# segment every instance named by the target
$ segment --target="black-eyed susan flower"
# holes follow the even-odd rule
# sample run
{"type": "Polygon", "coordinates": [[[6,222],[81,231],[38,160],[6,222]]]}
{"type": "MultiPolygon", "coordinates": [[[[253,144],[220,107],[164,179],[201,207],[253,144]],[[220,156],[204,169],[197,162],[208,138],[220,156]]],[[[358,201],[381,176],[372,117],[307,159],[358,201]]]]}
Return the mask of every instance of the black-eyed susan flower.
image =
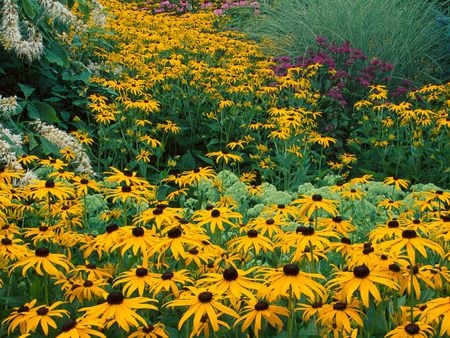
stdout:
{"type": "Polygon", "coordinates": [[[101,298],[105,292],[105,288],[108,284],[105,280],[99,279],[92,280],[86,279],[70,279],[66,285],[65,295],[65,299],[67,299],[72,303],[76,299],[81,303],[95,299],[101,298]]]}
{"type": "Polygon", "coordinates": [[[155,277],[149,274],[148,268],[141,267],[134,268],[129,271],[124,271],[114,280],[113,287],[123,284],[122,290],[126,297],[130,297],[133,293],[133,292],[137,291],[139,296],[143,296],[145,291],[151,287],[152,285],[156,284],[155,277]]]}
{"type": "Polygon", "coordinates": [[[352,224],[352,220],[350,219],[345,219],[341,216],[340,215],[336,215],[336,216],[328,218],[322,218],[318,220],[318,224],[320,228],[324,228],[324,230],[329,231],[336,232],[342,235],[346,236],[351,232],[355,231],[356,227],[352,224]]]}
{"type": "Polygon", "coordinates": [[[232,267],[230,267],[223,270],[222,274],[214,273],[208,273],[204,275],[204,277],[197,280],[197,285],[215,289],[218,294],[225,294],[239,299],[242,295],[246,295],[248,297],[252,297],[253,293],[249,290],[256,290],[260,288],[261,284],[257,283],[253,278],[247,277],[254,269],[246,271],[232,267]]]}
{"type": "Polygon", "coordinates": [[[206,154],[207,157],[211,157],[215,158],[215,162],[218,163],[222,161],[226,164],[234,162],[242,162],[243,158],[239,155],[231,153],[227,151],[218,151],[214,152],[210,152],[206,154]]]}
{"type": "Polygon", "coordinates": [[[67,272],[72,268],[72,264],[66,256],[62,254],[58,254],[50,253],[49,249],[45,247],[42,247],[35,249],[34,254],[29,255],[19,260],[11,266],[11,271],[12,271],[18,268],[22,267],[22,274],[24,277],[29,269],[32,268],[37,274],[42,276],[45,274],[58,277],[61,273],[60,267],[66,272],[67,272]]]}
{"type": "Polygon", "coordinates": [[[277,214],[272,217],[259,217],[249,220],[248,226],[257,230],[259,234],[263,235],[267,234],[270,239],[275,235],[281,235],[285,232],[282,229],[283,226],[288,225],[287,221],[281,214],[277,214]]]}
{"type": "Polygon", "coordinates": [[[143,178],[137,176],[137,173],[132,171],[128,169],[125,169],[122,171],[114,167],[110,167],[111,172],[104,172],[107,176],[105,179],[106,182],[111,182],[120,185],[123,183],[126,186],[137,185],[148,186],[149,184],[147,180],[143,178]]]}
{"type": "Polygon", "coordinates": [[[434,330],[431,326],[421,322],[416,322],[414,323],[410,322],[403,325],[401,325],[390,331],[384,336],[387,338],[425,338],[429,337],[434,334],[434,330]]]}
{"type": "Polygon", "coordinates": [[[394,218],[387,221],[385,225],[383,224],[378,224],[377,227],[369,232],[369,239],[375,243],[387,240],[400,238],[402,236],[403,230],[405,230],[403,221],[396,218],[394,218]]]}
{"type": "Polygon", "coordinates": [[[278,328],[277,329],[279,333],[283,327],[283,323],[279,316],[288,317],[290,313],[286,307],[272,304],[268,301],[263,299],[257,299],[252,297],[246,301],[246,306],[243,307],[240,318],[235,322],[234,326],[237,326],[241,321],[242,323],[241,333],[246,330],[252,325],[253,330],[255,337],[259,337],[259,333],[266,321],[270,326],[278,328]]]}
{"type": "Polygon", "coordinates": [[[136,203],[141,202],[145,202],[147,197],[150,192],[147,188],[143,186],[133,185],[119,185],[118,187],[105,189],[105,199],[111,199],[112,203],[119,201],[123,203],[128,201],[132,201],[136,203]]]}
{"type": "Polygon", "coordinates": [[[147,262],[149,255],[149,253],[157,242],[158,238],[155,233],[154,229],[148,229],[144,227],[137,227],[127,226],[123,228],[123,236],[119,242],[111,247],[111,251],[118,249],[120,250],[120,256],[125,256],[126,251],[130,249],[134,256],[141,255],[144,262],[147,262]]]}
{"type": "Polygon", "coordinates": [[[148,223],[152,223],[156,225],[156,229],[159,230],[164,227],[171,226],[176,223],[178,223],[177,219],[182,219],[182,208],[176,208],[170,207],[165,203],[159,203],[154,207],[149,208],[139,213],[133,220],[133,224],[138,225],[142,225],[148,223]]]}
{"type": "Polygon", "coordinates": [[[84,307],[78,310],[86,313],[82,316],[88,319],[100,319],[105,323],[106,329],[117,323],[119,327],[128,332],[130,331],[130,326],[137,327],[141,324],[146,325],[147,323],[145,319],[135,311],[140,309],[153,310],[157,310],[157,307],[148,303],[155,301],[154,300],[146,297],[126,298],[124,296],[121,292],[115,292],[115,291],[105,295],[106,301],[101,304],[88,307],[84,307]]]}
{"type": "Polygon", "coordinates": [[[49,167],[55,170],[59,170],[64,169],[67,165],[68,164],[59,159],[55,159],[51,157],[47,158],[49,159],[41,159],[38,163],[44,166],[49,167]]]}
{"type": "Polygon", "coordinates": [[[11,235],[7,235],[2,237],[0,241],[0,255],[4,260],[9,261],[13,261],[22,259],[29,255],[30,251],[25,243],[19,238],[15,238],[11,235]]]}
{"type": "Polygon", "coordinates": [[[96,327],[102,329],[103,325],[103,321],[99,319],[90,319],[82,317],[75,319],[68,319],[60,328],[60,333],[55,337],[60,338],[84,338],[95,337],[106,338],[105,334],[98,330],[92,327],[96,327]]]}
{"type": "Polygon", "coordinates": [[[425,323],[430,324],[438,320],[441,324],[439,335],[442,337],[446,336],[450,336],[450,297],[442,297],[440,298],[436,298],[426,302],[426,307],[423,311],[420,317],[421,322],[425,323]]]}
{"type": "Polygon", "coordinates": [[[186,269],[182,269],[177,271],[171,270],[167,270],[163,273],[149,273],[150,277],[153,278],[152,284],[150,288],[150,294],[157,295],[163,291],[172,293],[175,298],[179,297],[180,290],[187,285],[192,285],[194,282],[190,275],[189,271],[186,269]]]}
{"type": "Polygon", "coordinates": [[[79,176],[75,176],[72,180],[73,185],[75,186],[76,190],[78,196],[84,196],[88,195],[89,191],[93,191],[95,192],[100,190],[100,187],[98,183],[94,180],[88,177],[79,176]]]}
{"type": "Polygon", "coordinates": [[[325,199],[319,194],[314,194],[311,196],[304,196],[293,201],[292,204],[295,205],[299,205],[299,212],[302,216],[306,215],[309,219],[316,211],[323,210],[335,217],[338,213],[336,206],[338,202],[330,199],[325,199]]]}
{"type": "Polygon", "coordinates": [[[78,278],[78,277],[92,280],[97,279],[104,279],[106,280],[112,277],[111,273],[105,268],[97,265],[97,264],[87,261],[84,263],[86,264],[78,265],[70,272],[73,274],[74,278],[78,278]]]}
{"type": "Polygon", "coordinates": [[[444,252],[441,246],[437,243],[424,237],[420,237],[415,230],[406,229],[402,231],[401,238],[397,238],[380,243],[380,248],[388,250],[391,252],[399,254],[404,250],[406,250],[406,254],[413,264],[415,265],[416,251],[420,253],[423,257],[427,257],[427,248],[441,256],[444,256],[444,252]]]}
{"type": "Polygon", "coordinates": [[[333,288],[337,286],[342,296],[349,303],[357,290],[358,290],[364,306],[369,307],[370,300],[369,298],[371,294],[374,297],[376,301],[381,302],[381,294],[376,284],[381,284],[395,290],[399,289],[399,285],[392,281],[388,276],[384,275],[373,268],[372,269],[365,265],[362,265],[353,267],[353,271],[339,271],[335,273],[335,277],[328,282],[326,286],[333,288]]]}
{"type": "Polygon", "coordinates": [[[46,199],[50,197],[53,197],[57,199],[65,199],[70,197],[74,195],[74,191],[72,187],[61,181],[47,180],[38,180],[29,186],[30,190],[26,197],[32,197],[36,199],[46,199]]]}
{"type": "Polygon", "coordinates": [[[164,324],[158,322],[151,325],[147,324],[143,326],[138,327],[136,331],[127,336],[129,337],[127,338],[169,338],[169,336],[165,329],[165,328],[164,324]]]}
{"type": "Polygon", "coordinates": [[[353,326],[352,324],[353,322],[360,327],[364,326],[363,319],[364,313],[359,309],[358,304],[356,301],[349,303],[340,301],[336,301],[330,304],[325,304],[319,314],[317,321],[322,324],[328,326],[335,327],[338,332],[343,332],[347,334],[352,333],[353,326]]]}
{"type": "Polygon", "coordinates": [[[208,208],[205,210],[201,210],[195,211],[191,219],[196,222],[196,225],[200,227],[202,226],[209,225],[209,228],[213,234],[217,227],[220,231],[224,231],[224,225],[227,225],[231,227],[236,226],[242,219],[242,215],[239,213],[231,210],[231,209],[223,207],[218,207],[216,208],[208,208]]]}
{"type": "Polygon", "coordinates": [[[268,238],[258,233],[258,231],[254,229],[249,229],[245,235],[235,238],[228,241],[227,245],[230,251],[235,252],[241,252],[248,253],[252,248],[256,255],[259,255],[261,249],[264,253],[271,252],[275,249],[272,241],[268,238]]]}
{"type": "Polygon", "coordinates": [[[268,269],[262,273],[267,286],[269,294],[266,296],[269,301],[276,299],[280,296],[285,297],[290,296],[290,294],[298,300],[304,294],[308,299],[313,300],[324,295],[326,291],[324,287],[318,282],[313,279],[326,279],[321,274],[313,273],[308,273],[301,271],[298,265],[291,263],[284,265],[282,269],[275,268],[273,269],[268,269]]]}
{"type": "Polygon", "coordinates": [[[30,317],[34,312],[37,301],[38,300],[34,299],[30,301],[19,307],[14,308],[12,312],[1,322],[8,325],[8,335],[12,334],[18,327],[21,334],[29,332],[27,324],[30,317]]]}
{"type": "Polygon", "coordinates": [[[198,331],[198,329],[204,322],[207,316],[207,318],[212,327],[213,331],[217,332],[220,328],[218,318],[223,315],[228,315],[235,318],[239,318],[239,315],[232,309],[222,304],[219,300],[224,297],[204,289],[197,289],[192,287],[188,289],[190,290],[183,293],[182,297],[171,301],[165,304],[166,307],[188,307],[181,318],[178,324],[179,331],[183,325],[189,318],[193,316],[193,327],[192,331],[198,331]],[[202,319],[205,316],[202,322],[202,319]]]}
{"type": "Polygon", "coordinates": [[[65,316],[69,316],[69,311],[62,309],[55,309],[66,302],[58,301],[49,306],[45,305],[35,307],[30,313],[26,324],[28,332],[35,332],[39,326],[47,337],[49,333],[49,327],[56,329],[57,325],[55,321],[52,317],[56,317],[61,318],[65,316]]]}
{"type": "Polygon", "coordinates": [[[210,261],[215,257],[212,253],[208,251],[200,250],[199,246],[194,246],[187,250],[183,256],[183,259],[185,263],[186,267],[187,267],[193,263],[199,268],[206,264],[210,261]]]}
{"type": "Polygon", "coordinates": [[[407,189],[409,187],[410,181],[405,179],[402,179],[398,177],[394,176],[395,177],[387,177],[383,180],[385,184],[394,186],[395,190],[397,190],[399,191],[403,189],[407,189]]]}
{"type": "Polygon", "coordinates": [[[200,167],[189,171],[185,171],[181,173],[174,183],[177,183],[180,187],[189,186],[190,186],[201,181],[202,180],[211,180],[215,178],[217,174],[216,173],[211,167],[200,167]]]}

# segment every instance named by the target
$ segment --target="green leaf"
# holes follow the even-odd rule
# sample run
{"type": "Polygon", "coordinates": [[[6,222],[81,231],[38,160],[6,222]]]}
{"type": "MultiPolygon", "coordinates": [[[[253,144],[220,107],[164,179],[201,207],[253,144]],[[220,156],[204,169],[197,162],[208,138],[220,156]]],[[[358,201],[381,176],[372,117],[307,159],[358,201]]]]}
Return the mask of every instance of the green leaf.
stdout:
{"type": "Polygon", "coordinates": [[[25,97],[26,98],[30,97],[30,96],[35,90],[35,88],[24,84],[18,83],[18,85],[20,89],[23,93],[25,97]]]}
{"type": "Polygon", "coordinates": [[[35,1],[29,0],[22,0],[22,3],[23,9],[25,13],[30,19],[34,19],[35,15],[36,17],[36,12],[35,1]]]}
{"type": "Polygon", "coordinates": [[[46,103],[45,102],[33,100],[27,104],[28,116],[31,118],[35,119],[39,119],[45,122],[53,123],[54,122],[60,122],[59,118],[57,117],[56,112],[53,107],[46,103]]]}

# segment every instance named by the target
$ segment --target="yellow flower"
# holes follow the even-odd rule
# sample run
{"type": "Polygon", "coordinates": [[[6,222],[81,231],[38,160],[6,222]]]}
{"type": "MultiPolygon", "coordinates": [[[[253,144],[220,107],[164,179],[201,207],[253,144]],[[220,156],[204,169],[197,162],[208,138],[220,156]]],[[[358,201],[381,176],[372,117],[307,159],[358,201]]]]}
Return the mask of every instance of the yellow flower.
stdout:
{"type": "Polygon", "coordinates": [[[60,266],[67,272],[71,269],[72,265],[66,256],[62,254],[56,254],[50,253],[48,248],[40,247],[42,248],[37,248],[32,256],[29,255],[19,260],[11,267],[11,271],[15,270],[16,268],[23,267],[22,274],[24,278],[27,271],[32,267],[38,275],[42,276],[46,273],[52,276],[58,277],[57,276],[61,275],[61,271],[55,266],[60,266]]]}
{"type": "Polygon", "coordinates": [[[81,317],[77,319],[70,319],[65,322],[61,328],[61,332],[55,338],[87,338],[95,336],[102,338],[106,338],[106,335],[99,331],[92,328],[93,326],[101,329],[103,326],[103,322],[99,319],[90,319],[81,317]]]}
{"type": "Polygon", "coordinates": [[[388,332],[385,336],[387,338],[425,338],[429,337],[434,334],[434,329],[429,325],[419,322],[412,323],[408,322],[407,324],[398,326],[398,327],[388,332]]]}
{"type": "Polygon", "coordinates": [[[393,176],[395,177],[388,177],[384,179],[384,183],[388,185],[392,185],[394,186],[396,190],[401,190],[402,188],[407,189],[409,186],[410,181],[405,179],[401,179],[397,177],[393,176]]]}
{"type": "Polygon", "coordinates": [[[320,210],[324,210],[333,216],[337,216],[338,212],[336,208],[337,201],[325,199],[319,194],[314,194],[311,196],[305,196],[295,200],[291,203],[295,205],[299,203],[300,207],[299,212],[301,215],[305,215],[309,218],[316,212],[320,210]]]}
{"type": "Polygon", "coordinates": [[[220,328],[219,326],[220,322],[218,318],[223,315],[228,315],[238,319],[240,317],[235,311],[219,302],[219,299],[224,299],[220,295],[203,289],[198,289],[190,287],[188,291],[182,294],[180,298],[166,303],[165,306],[170,307],[187,306],[188,308],[184,313],[178,324],[178,329],[180,330],[184,323],[193,315],[193,327],[192,331],[198,331],[198,329],[202,324],[207,319],[216,333],[220,328]]]}
{"type": "Polygon", "coordinates": [[[242,162],[243,160],[243,158],[239,155],[230,153],[226,151],[217,151],[215,152],[211,152],[206,154],[207,157],[214,157],[216,158],[215,161],[217,163],[222,160],[227,164],[230,162],[236,161],[237,162],[242,162]]]}
{"type": "Polygon", "coordinates": [[[446,336],[450,336],[450,297],[443,297],[441,298],[436,298],[426,302],[426,306],[425,310],[421,313],[420,318],[424,323],[431,324],[437,320],[441,322],[441,328],[439,334],[442,337],[446,336]]]}
{"type": "Polygon", "coordinates": [[[53,304],[49,306],[43,305],[44,306],[35,307],[30,313],[26,324],[28,332],[35,332],[38,327],[40,326],[45,335],[48,336],[49,331],[49,327],[56,329],[57,325],[52,317],[61,317],[69,315],[69,311],[62,309],[57,310],[56,308],[66,302],[58,301],[53,304]]]}
{"type": "Polygon", "coordinates": [[[243,321],[241,331],[243,332],[249,328],[249,326],[253,324],[253,330],[255,337],[259,338],[259,332],[262,328],[263,320],[267,321],[270,326],[278,328],[277,329],[279,333],[283,327],[283,323],[279,316],[289,317],[289,311],[287,308],[280,306],[271,304],[267,301],[263,299],[258,300],[252,297],[246,302],[247,305],[242,309],[242,313],[240,318],[235,322],[234,326],[238,325],[238,324],[243,321]]]}
{"type": "Polygon", "coordinates": [[[139,326],[139,322],[146,326],[146,321],[142,316],[134,311],[139,309],[154,310],[159,310],[153,305],[147,303],[155,301],[154,300],[146,297],[126,298],[119,292],[112,292],[107,295],[105,303],[79,309],[78,311],[85,312],[84,317],[90,320],[95,319],[99,319],[105,322],[106,328],[110,328],[113,324],[117,323],[119,327],[128,332],[130,331],[130,325],[134,327],[139,326]]]}

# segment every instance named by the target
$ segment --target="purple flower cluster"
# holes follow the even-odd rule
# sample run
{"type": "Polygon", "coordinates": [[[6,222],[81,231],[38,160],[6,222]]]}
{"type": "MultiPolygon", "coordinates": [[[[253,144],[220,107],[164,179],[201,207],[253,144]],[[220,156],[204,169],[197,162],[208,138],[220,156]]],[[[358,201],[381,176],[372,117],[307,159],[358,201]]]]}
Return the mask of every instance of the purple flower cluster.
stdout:
{"type": "Polygon", "coordinates": [[[213,13],[219,16],[224,15],[226,11],[231,9],[234,8],[253,8],[254,10],[254,14],[259,14],[259,4],[257,1],[237,0],[225,0],[221,6],[221,7],[214,10],[213,13]]]}
{"type": "MultiPolygon", "coordinates": [[[[392,79],[389,75],[394,68],[392,64],[383,61],[375,58],[369,61],[367,56],[359,49],[353,48],[349,42],[345,42],[341,44],[331,42],[319,35],[316,39],[316,48],[310,48],[306,54],[295,58],[284,56],[277,57],[272,60],[276,63],[273,69],[276,76],[285,76],[289,68],[296,67],[306,67],[310,65],[318,63],[324,66],[320,74],[327,77],[328,82],[330,84],[323,94],[336,101],[343,107],[348,105],[349,97],[346,93],[350,93],[354,96],[355,92],[362,91],[369,86],[375,84],[382,84],[389,85],[392,79]]],[[[405,82],[394,90],[394,95],[403,95],[410,89],[410,85],[405,82]]]]}
{"type": "Polygon", "coordinates": [[[169,12],[184,13],[189,11],[192,10],[192,4],[187,1],[183,0],[180,0],[178,3],[172,2],[168,0],[164,0],[159,3],[157,8],[154,9],[154,12],[157,13],[169,12]]]}

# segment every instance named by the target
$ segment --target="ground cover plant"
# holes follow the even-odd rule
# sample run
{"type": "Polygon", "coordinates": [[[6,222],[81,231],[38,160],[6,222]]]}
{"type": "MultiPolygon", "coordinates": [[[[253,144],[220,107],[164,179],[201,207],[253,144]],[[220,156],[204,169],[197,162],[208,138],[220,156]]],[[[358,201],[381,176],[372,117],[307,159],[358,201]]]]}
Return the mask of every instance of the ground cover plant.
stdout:
{"type": "Polygon", "coordinates": [[[135,1],[67,2],[69,11],[84,27],[52,25],[51,1],[15,2],[3,0],[2,21],[17,9],[19,27],[27,19],[36,31],[46,33],[42,50],[31,60],[18,53],[2,29],[2,60],[13,60],[0,65],[9,83],[0,85],[0,334],[15,337],[294,337],[442,337],[450,334],[449,259],[450,194],[449,189],[449,83],[404,85],[399,92],[389,79],[390,65],[380,59],[368,59],[351,44],[338,44],[318,36],[309,54],[301,58],[277,58],[263,53],[261,46],[231,25],[226,13],[234,8],[253,16],[260,5],[254,2],[135,1]],[[25,65],[30,71],[30,83],[16,71],[25,65]],[[65,31],[68,44],[51,37],[65,31]],[[65,72],[66,76],[50,78],[48,74],[65,72]]]}

